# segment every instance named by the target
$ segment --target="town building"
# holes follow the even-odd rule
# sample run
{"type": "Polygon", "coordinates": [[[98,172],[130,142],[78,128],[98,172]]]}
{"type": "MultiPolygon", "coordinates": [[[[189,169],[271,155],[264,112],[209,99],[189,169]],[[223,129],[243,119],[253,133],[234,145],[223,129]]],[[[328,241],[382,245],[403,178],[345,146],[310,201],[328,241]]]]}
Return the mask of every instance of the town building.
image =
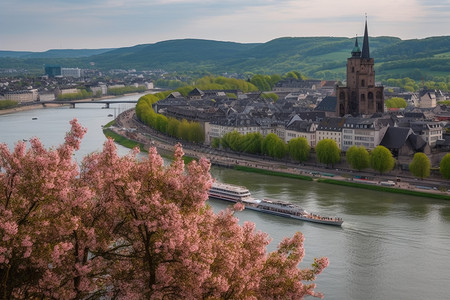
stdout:
{"type": "Polygon", "coordinates": [[[77,68],[61,68],[61,76],[64,77],[72,77],[77,78],[81,77],[81,69],[77,68]]]}
{"type": "Polygon", "coordinates": [[[336,91],[337,101],[336,108],[337,116],[343,116],[349,114],[354,116],[369,115],[379,112],[382,113],[384,110],[384,95],[383,86],[376,86],[375,82],[374,59],[370,57],[368,30],[366,19],[362,50],[359,47],[357,37],[355,40],[355,45],[351,53],[351,57],[347,59],[347,86],[337,87],[336,91]]]}
{"type": "Polygon", "coordinates": [[[352,146],[364,146],[368,150],[373,150],[381,141],[387,129],[390,125],[389,123],[389,119],[372,118],[350,117],[345,119],[342,132],[342,150],[346,151],[352,146]]]}
{"type": "Polygon", "coordinates": [[[37,89],[32,89],[30,90],[26,90],[9,92],[4,94],[5,100],[9,100],[16,101],[19,103],[29,102],[36,101],[38,100],[39,94],[37,89]]]}

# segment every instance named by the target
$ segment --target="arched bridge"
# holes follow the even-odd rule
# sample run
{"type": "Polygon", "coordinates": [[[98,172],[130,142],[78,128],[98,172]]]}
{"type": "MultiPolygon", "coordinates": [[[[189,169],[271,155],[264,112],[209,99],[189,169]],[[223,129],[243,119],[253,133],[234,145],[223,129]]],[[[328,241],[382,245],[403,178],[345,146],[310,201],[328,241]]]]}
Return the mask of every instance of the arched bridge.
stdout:
{"type": "Polygon", "coordinates": [[[65,105],[63,104],[69,105],[72,107],[70,108],[75,108],[76,104],[101,104],[105,105],[106,108],[109,108],[111,103],[112,104],[132,103],[136,104],[139,100],[98,100],[88,101],[84,100],[64,101],[58,100],[55,100],[51,101],[40,101],[38,102],[44,106],[48,104],[58,104],[65,105]]]}

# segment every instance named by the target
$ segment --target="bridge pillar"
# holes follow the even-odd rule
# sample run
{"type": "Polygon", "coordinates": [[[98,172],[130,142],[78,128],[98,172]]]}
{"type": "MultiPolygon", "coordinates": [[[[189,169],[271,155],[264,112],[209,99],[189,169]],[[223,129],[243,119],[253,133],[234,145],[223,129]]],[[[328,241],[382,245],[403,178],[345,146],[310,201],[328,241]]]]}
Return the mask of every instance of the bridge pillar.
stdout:
{"type": "Polygon", "coordinates": [[[75,108],[75,103],[72,103],[70,104],[71,108],[75,108]]]}
{"type": "Polygon", "coordinates": [[[108,101],[106,104],[106,108],[110,108],[110,103],[108,101]]]}

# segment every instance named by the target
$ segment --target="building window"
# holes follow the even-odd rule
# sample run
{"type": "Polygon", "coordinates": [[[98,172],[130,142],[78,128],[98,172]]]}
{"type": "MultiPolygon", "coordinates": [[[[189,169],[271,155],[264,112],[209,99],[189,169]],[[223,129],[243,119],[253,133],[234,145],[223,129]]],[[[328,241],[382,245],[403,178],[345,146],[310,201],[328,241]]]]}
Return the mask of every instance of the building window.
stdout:
{"type": "Polygon", "coordinates": [[[361,86],[364,87],[365,85],[365,80],[362,80],[361,82],[361,86]]]}

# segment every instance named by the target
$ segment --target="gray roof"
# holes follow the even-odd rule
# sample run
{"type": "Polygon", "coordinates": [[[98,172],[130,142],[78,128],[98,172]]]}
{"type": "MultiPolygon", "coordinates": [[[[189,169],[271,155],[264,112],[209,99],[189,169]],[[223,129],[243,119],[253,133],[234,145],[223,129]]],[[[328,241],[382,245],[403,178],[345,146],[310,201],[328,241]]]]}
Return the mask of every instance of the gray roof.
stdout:
{"type": "Polygon", "coordinates": [[[411,128],[399,127],[389,127],[386,132],[380,144],[385,147],[392,150],[395,149],[399,149],[407,144],[415,151],[423,151],[427,144],[425,140],[420,136],[415,134],[411,128]]]}
{"type": "Polygon", "coordinates": [[[315,109],[315,111],[336,112],[336,108],[337,98],[334,96],[326,96],[317,106],[315,109]]]}

